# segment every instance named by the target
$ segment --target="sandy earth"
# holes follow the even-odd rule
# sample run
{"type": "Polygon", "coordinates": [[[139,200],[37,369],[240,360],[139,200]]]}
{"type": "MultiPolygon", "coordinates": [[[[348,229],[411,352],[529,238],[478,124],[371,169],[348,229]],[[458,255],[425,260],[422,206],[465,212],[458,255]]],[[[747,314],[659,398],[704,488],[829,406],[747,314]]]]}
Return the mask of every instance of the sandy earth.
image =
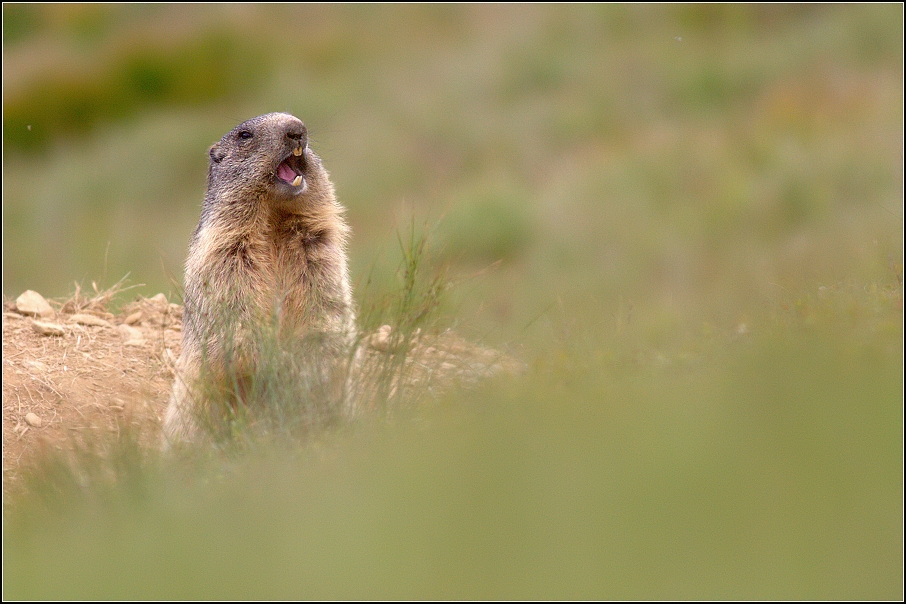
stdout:
{"type": "Polygon", "coordinates": [[[52,302],[53,316],[33,317],[18,311],[14,300],[3,300],[2,391],[3,443],[2,462],[4,491],[15,485],[20,467],[44,447],[71,448],[87,436],[102,431],[117,432],[129,425],[138,431],[140,441],[151,445],[159,438],[161,418],[166,405],[173,375],[172,366],[180,351],[182,307],[168,302],[162,294],[150,299],[140,297],[126,306],[117,317],[105,310],[110,293],[99,293],[91,299],[77,295],[65,302],[52,302]],[[43,323],[52,326],[41,331],[37,328],[43,323]]]}
{"type": "MultiPolygon", "coordinates": [[[[150,298],[136,298],[115,315],[107,311],[108,303],[117,291],[111,290],[88,297],[77,291],[68,301],[44,303],[44,317],[24,309],[20,299],[3,301],[3,399],[3,484],[5,493],[16,486],[22,468],[47,446],[66,451],[89,442],[111,442],[107,439],[89,438],[103,430],[115,434],[126,428],[136,430],[140,444],[155,448],[160,442],[161,423],[174,376],[173,367],[181,349],[182,306],[168,302],[163,293],[150,298]]],[[[473,385],[482,378],[502,373],[522,373],[524,364],[501,352],[468,342],[449,331],[433,336],[416,336],[405,356],[405,367],[394,375],[392,389],[400,385],[415,399],[436,396],[449,388],[473,385]]],[[[364,338],[365,349],[356,370],[364,379],[383,371],[398,339],[388,325],[364,338]]],[[[371,406],[368,392],[361,391],[358,398],[364,411],[371,406]]]]}

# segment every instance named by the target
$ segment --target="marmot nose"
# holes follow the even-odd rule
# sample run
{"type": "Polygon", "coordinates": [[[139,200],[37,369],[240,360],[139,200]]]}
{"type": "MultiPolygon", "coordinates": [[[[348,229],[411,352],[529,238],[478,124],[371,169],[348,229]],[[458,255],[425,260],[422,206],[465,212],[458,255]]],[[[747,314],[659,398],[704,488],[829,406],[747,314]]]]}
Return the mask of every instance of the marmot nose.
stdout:
{"type": "Polygon", "coordinates": [[[292,142],[294,147],[299,146],[303,147],[307,146],[307,130],[305,126],[300,124],[301,125],[294,125],[287,129],[286,136],[292,142]]]}

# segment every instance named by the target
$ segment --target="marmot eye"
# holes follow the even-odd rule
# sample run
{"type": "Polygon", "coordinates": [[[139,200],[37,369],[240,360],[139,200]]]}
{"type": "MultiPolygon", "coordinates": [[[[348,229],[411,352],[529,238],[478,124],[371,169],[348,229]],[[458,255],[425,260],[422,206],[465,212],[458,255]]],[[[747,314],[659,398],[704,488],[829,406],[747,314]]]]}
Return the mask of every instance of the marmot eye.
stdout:
{"type": "Polygon", "coordinates": [[[245,130],[238,132],[238,138],[243,139],[248,139],[252,137],[253,136],[252,132],[245,130]]]}

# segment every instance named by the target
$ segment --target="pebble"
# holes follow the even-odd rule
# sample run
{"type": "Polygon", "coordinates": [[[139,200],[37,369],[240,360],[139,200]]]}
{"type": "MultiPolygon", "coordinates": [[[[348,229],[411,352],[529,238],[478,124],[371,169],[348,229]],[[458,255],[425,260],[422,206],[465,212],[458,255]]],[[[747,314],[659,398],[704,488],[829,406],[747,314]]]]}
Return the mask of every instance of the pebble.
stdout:
{"type": "Polygon", "coordinates": [[[32,321],[32,326],[35,331],[41,335],[50,336],[63,336],[65,333],[63,326],[57,324],[35,320],[32,321]]]}
{"type": "Polygon", "coordinates": [[[35,414],[31,412],[26,414],[25,421],[31,426],[39,429],[42,425],[42,421],[40,417],[35,414]]]}
{"type": "Polygon", "coordinates": [[[119,325],[117,328],[118,331],[125,340],[124,345],[133,346],[141,345],[145,343],[142,332],[140,329],[126,325],[119,325]]]}
{"type": "Polygon", "coordinates": [[[166,297],[163,293],[159,293],[154,296],[148,299],[153,302],[163,311],[170,307],[166,297]]]}
{"type": "Polygon", "coordinates": [[[71,322],[72,321],[83,325],[109,327],[113,327],[111,323],[105,320],[95,316],[86,314],[75,314],[70,317],[71,322]]]}
{"type": "Polygon", "coordinates": [[[374,349],[385,353],[388,350],[390,342],[390,336],[393,329],[388,325],[383,325],[370,337],[369,342],[370,346],[374,349]]]}
{"type": "Polygon", "coordinates": [[[57,314],[42,295],[32,290],[25,290],[16,300],[16,308],[20,313],[45,318],[52,318],[57,314]]]}
{"type": "Polygon", "coordinates": [[[133,325],[137,323],[142,319],[143,315],[142,311],[136,311],[125,318],[124,323],[128,325],[133,325]]]}

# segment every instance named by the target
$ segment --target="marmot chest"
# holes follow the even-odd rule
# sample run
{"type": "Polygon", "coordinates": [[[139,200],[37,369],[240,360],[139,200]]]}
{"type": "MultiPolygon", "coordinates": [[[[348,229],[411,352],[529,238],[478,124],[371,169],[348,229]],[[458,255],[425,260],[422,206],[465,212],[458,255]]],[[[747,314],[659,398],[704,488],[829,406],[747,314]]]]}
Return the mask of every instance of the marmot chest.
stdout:
{"type": "Polygon", "coordinates": [[[262,236],[250,236],[241,238],[232,249],[232,264],[240,280],[248,280],[258,293],[260,303],[270,306],[277,301],[287,310],[295,309],[300,310],[320,302],[320,298],[331,290],[325,287],[332,279],[332,274],[337,268],[333,266],[330,242],[323,233],[300,228],[275,230],[262,236]]]}

